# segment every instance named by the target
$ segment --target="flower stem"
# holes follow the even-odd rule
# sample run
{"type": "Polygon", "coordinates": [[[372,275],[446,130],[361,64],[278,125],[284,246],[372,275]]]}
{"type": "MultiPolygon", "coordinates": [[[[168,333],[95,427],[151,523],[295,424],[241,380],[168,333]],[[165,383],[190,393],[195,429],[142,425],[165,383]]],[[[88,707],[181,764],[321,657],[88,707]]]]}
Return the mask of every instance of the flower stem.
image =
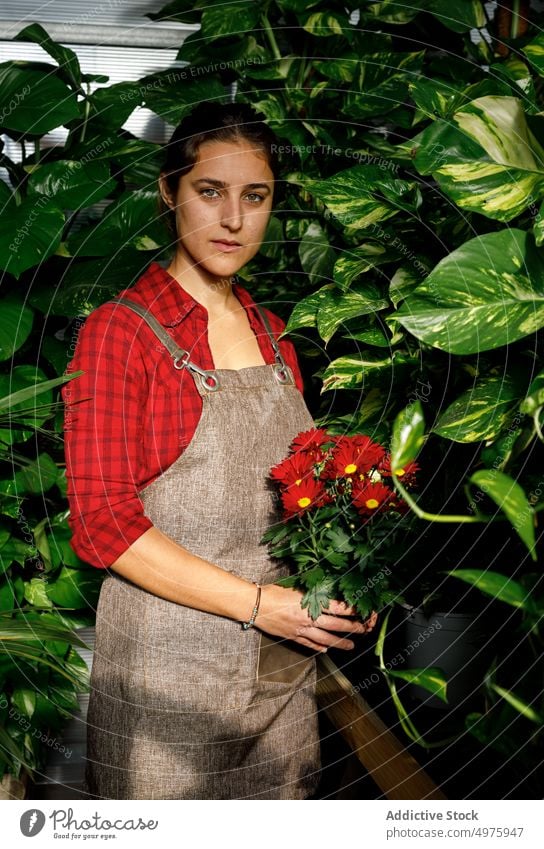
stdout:
{"type": "Polygon", "coordinates": [[[421,509],[402,485],[393,470],[391,470],[393,480],[395,485],[406,502],[412,510],[419,518],[438,523],[470,523],[487,522],[491,520],[486,517],[482,517],[462,515],[453,515],[435,514],[429,513],[421,509]]]}

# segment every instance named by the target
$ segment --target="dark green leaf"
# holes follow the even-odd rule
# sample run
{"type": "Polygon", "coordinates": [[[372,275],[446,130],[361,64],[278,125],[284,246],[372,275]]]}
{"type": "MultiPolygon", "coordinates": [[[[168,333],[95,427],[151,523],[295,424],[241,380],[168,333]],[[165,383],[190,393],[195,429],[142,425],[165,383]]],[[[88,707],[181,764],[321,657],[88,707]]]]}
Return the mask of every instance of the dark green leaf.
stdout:
{"type": "Polygon", "coordinates": [[[441,415],[432,431],[447,439],[459,442],[475,442],[495,438],[508,421],[520,395],[520,387],[511,379],[505,375],[482,379],[456,399],[441,415]]]}
{"type": "Polygon", "coordinates": [[[0,129],[6,129],[33,136],[38,136],[67,123],[79,116],[79,109],[75,94],[57,77],[57,67],[40,63],[39,68],[23,61],[11,61],[0,64],[0,129]]]}
{"type": "Polygon", "coordinates": [[[524,491],[518,483],[506,474],[496,469],[483,469],[471,474],[470,483],[477,487],[491,498],[505,514],[520,537],[527,547],[533,560],[537,560],[535,546],[534,509],[529,504],[524,491]]]}
{"type": "Polygon", "coordinates": [[[504,229],[473,238],[439,262],[424,281],[409,295],[396,314],[396,319],[418,338],[427,343],[456,354],[476,353],[509,344],[537,330],[544,325],[544,261],[535,247],[530,234],[518,229],[504,229]]]}

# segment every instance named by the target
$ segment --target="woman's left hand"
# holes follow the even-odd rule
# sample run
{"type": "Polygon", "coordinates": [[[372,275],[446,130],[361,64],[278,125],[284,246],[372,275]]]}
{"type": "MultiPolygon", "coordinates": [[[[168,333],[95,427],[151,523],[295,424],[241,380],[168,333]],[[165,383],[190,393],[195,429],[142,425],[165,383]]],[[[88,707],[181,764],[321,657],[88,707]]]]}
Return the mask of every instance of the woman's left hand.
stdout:
{"type": "Polygon", "coordinates": [[[378,617],[378,613],[376,611],[372,611],[371,615],[368,619],[363,622],[367,627],[366,629],[367,633],[372,631],[375,626],[377,622],[378,617]]]}

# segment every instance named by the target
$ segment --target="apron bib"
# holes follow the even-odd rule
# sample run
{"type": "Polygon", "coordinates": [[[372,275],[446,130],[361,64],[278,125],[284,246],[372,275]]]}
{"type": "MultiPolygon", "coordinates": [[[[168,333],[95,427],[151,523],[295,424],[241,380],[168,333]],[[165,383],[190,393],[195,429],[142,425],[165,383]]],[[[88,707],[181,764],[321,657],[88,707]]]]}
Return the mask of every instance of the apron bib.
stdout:
{"type": "MultiPolygon", "coordinates": [[[[311,797],[319,782],[321,763],[317,712],[315,653],[295,643],[270,636],[254,627],[244,631],[240,622],[164,600],[112,572],[105,577],[99,596],[88,714],[86,792],[101,798],[132,799],[301,799],[311,797]]],[[[146,310],[128,299],[113,299],[130,307],[145,319],[171,354],[176,368],[188,368],[202,399],[202,413],[191,441],[177,460],[140,493],[146,514],[157,528],[193,553],[248,580],[266,584],[290,573],[288,565],[269,555],[261,535],[280,517],[269,475],[270,467],[285,458],[294,435],[315,425],[264,314],[260,311],[275,351],[276,363],[239,369],[201,370],[146,310]]]]}

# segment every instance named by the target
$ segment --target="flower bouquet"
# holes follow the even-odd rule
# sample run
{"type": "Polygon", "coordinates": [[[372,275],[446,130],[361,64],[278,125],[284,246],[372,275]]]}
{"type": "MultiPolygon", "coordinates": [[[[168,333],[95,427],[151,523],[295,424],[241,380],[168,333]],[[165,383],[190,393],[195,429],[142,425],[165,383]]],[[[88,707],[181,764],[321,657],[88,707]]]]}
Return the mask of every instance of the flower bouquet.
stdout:
{"type": "MultiPolygon", "coordinates": [[[[280,585],[305,590],[302,603],[315,621],[332,599],[340,599],[355,607],[361,617],[366,620],[373,610],[379,611],[398,596],[388,587],[391,568],[401,552],[399,540],[413,517],[406,503],[392,487],[390,455],[381,445],[365,435],[337,436],[319,427],[297,434],[291,443],[288,456],[269,471],[282,518],[267,530],[261,541],[268,543],[271,555],[287,561],[293,569],[292,574],[277,581],[280,585]]],[[[394,472],[407,490],[416,484],[417,463],[412,462],[394,472]]]]}

